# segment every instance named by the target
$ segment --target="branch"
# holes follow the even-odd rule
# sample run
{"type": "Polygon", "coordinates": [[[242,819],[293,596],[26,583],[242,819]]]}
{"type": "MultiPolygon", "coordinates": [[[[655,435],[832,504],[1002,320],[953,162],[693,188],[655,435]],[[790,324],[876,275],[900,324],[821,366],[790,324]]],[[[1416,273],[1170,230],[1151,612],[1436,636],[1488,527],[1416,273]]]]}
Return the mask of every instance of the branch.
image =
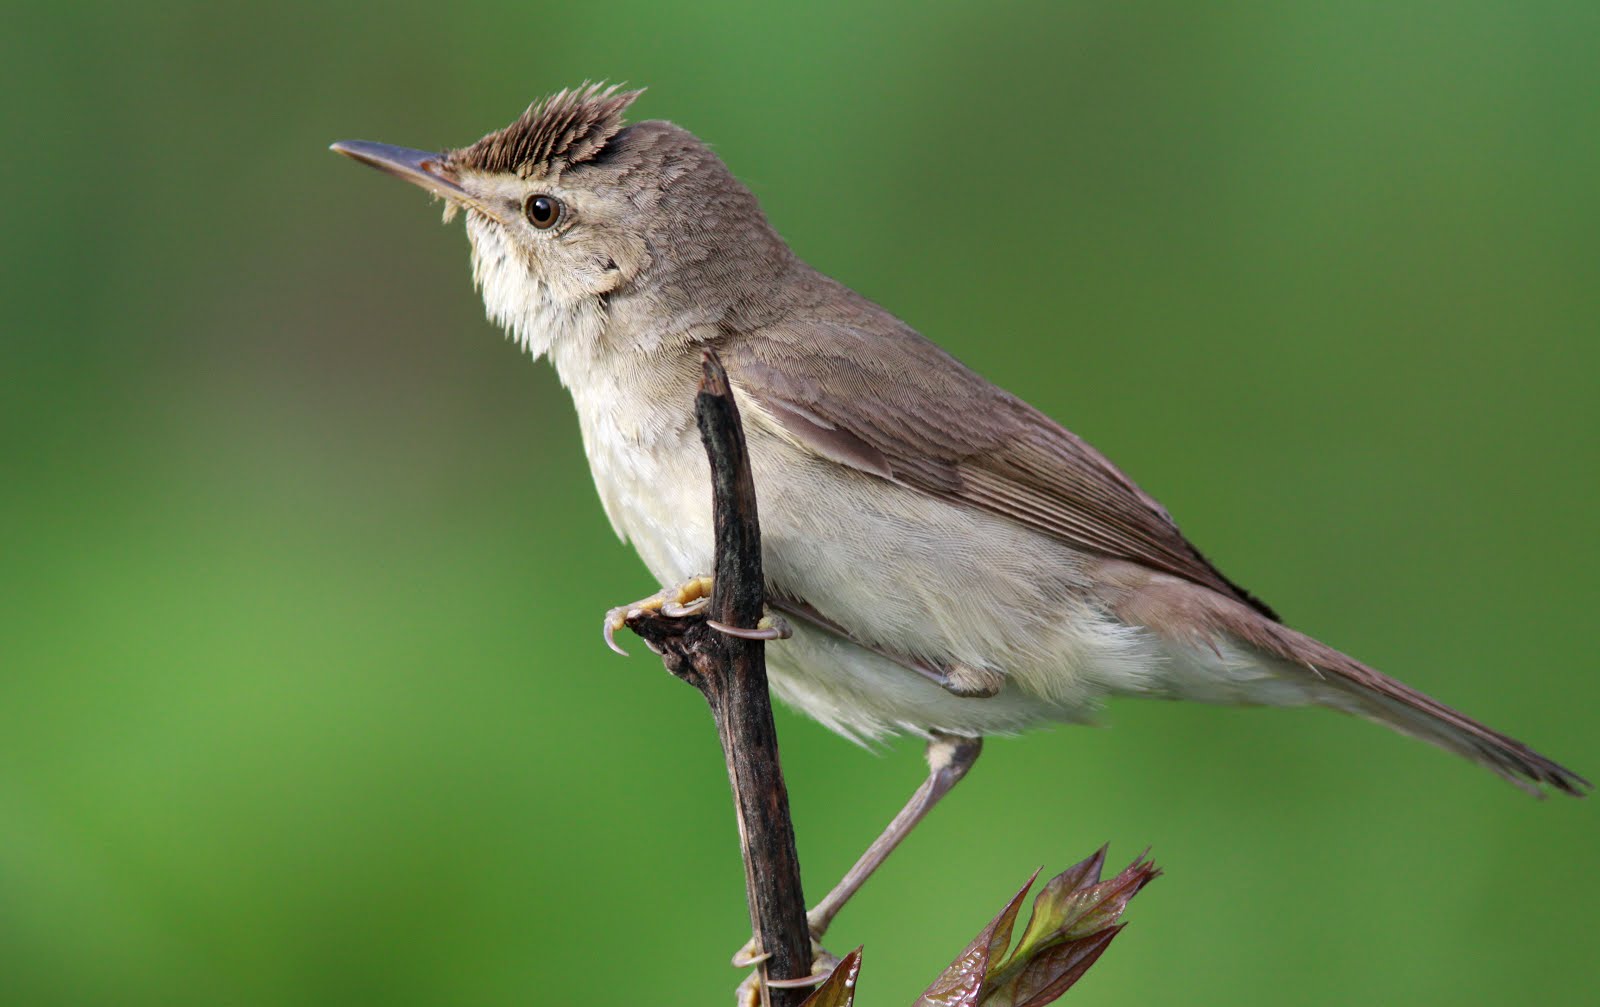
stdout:
{"type": "MultiPolygon", "coordinates": [[[[630,617],[627,625],[661,655],[669,671],[698,688],[710,705],[727,764],[739,828],[751,922],[758,948],[771,955],[762,965],[764,979],[800,979],[812,974],[811,944],[787,792],[781,771],[764,661],[764,642],[727,635],[708,626],[704,617],[673,618],[647,611],[630,617]]],[[[703,373],[696,404],[696,415],[711,467],[715,532],[715,579],[710,605],[710,618],[726,626],[754,628],[764,613],[764,583],[756,498],[739,414],[725,372],[714,352],[707,350],[702,357],[703,373]]],[[[808,991],[770,987],[763,981],[763,1003],[778,1007],[798,1007],[808,991]]]]}
{"type": "MultiPolygon", "coordinates": [[[[700,689],[710,705],[727,764],[741,841],[751,922],[758,947],[769,954],[761,966],[761,1003],[767,1007],[852,1007],[861,949],[851,953],[807,1002],[806,989],[771,986],[766,980],[804,979],[812,974],[811,943],[785,783],[782,776],[766,678],[763,640],[733,636],[711,627],[706,613],[671,618],[650,607],[631,610],[626,624],[661,656],[669,672],[700,689]]],[[[1032,879],[919,999],[914,1007],[1043,1007],[1057,999],[1080,978],[1122,928],[1120,917],[1129,900],[1160,871],[1141,857],[1114,878],[1100,881],[1105,849],[1047,882],[1036,898],[1032,915],[1015,946],[1011,947],[1015,922],[1032,879]]],[[[764,581],[755,491],[739,415],[725,371],[714,353],[706,350],[695,411],[711,467],[715,534],[715,577],[709,619],[725,626],[754,629],[764,613],[764,581]]]]}

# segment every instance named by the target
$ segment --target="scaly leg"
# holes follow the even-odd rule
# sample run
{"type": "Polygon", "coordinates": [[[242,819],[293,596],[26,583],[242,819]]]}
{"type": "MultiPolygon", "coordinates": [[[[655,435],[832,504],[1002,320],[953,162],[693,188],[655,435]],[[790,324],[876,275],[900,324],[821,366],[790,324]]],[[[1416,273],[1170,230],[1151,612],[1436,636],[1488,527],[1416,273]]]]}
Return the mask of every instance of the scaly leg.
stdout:
{"type": "Polygon", "coordinates": [[[908,802],[835,887],[808,914],[808,925],[814,937],[822,937],[836,915],[887,857],[940,800],[966,775],[981,751],[982,739],[936,734],[928,743],[926,754],[930,774],[908,802]]]}

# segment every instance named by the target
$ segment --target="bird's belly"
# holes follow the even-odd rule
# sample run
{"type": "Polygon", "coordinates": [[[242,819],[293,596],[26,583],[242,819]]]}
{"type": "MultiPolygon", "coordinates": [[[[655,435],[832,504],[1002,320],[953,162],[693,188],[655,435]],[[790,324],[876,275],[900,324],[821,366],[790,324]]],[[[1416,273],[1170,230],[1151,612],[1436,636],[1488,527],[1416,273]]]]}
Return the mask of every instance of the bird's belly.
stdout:
{"type": "MultiPolygon", "coordinates": [[[[841,733],[862,739],[900,731],[984,734],[1014,731],[1041,720],[1084,720],[1108,692],[1138,691],[1154,660],[1148,635],[1113,619],[1089,599],[1076,553],[1017,524],[827,463],[752,424],[748,428],[761,521],[767,579],[773,589],[803,601],[871,647],[945,664],[955,662],[1002,672],[1008,682],[998,697],[959,697],[883,655],[813,626],[797,625],[795,637],[767,647],[774,689],[785,701],[841,733]]],[[[686,436],[663,451],[589,452],[595,478],[612,521],[664,586],[711,570],[713,540],[708,469],[697,438],[686,436]]]]}

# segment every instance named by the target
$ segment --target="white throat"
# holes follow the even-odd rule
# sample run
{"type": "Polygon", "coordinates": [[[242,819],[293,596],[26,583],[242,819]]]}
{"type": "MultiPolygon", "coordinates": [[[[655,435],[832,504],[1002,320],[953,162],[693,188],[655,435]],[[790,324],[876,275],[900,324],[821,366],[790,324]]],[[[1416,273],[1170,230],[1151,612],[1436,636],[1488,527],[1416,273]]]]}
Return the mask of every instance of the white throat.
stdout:
{"type": "Polygon", "coordinates": [[[502,326],[517,344],[535,358],[550,355],[564,384],[570,384],[574,364],[597,353],[606,327],[606,313],[601,299],[590,292],[551,281],[533,269],[502,228],[476,214],[468,214],[467,226],[472,248],[473,279],[483,296],[489,318],[502,326]]]}

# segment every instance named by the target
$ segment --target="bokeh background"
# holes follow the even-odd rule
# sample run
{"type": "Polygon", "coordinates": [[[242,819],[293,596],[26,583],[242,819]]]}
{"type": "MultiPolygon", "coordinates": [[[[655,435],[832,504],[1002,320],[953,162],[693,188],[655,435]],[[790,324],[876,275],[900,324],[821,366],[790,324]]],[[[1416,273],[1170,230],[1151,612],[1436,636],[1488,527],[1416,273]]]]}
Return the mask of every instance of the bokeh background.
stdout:
{"type": "MultiPolygon", "coordinates": [[[[636,117],[672,117],[712,141],[800,252],[1090,438],[1157,494],[1222,567],[1302,626],[1594,775],[1600,773],[1595,652],[1600,175],[1600,9],[1591,3],[813,3],[785,10],[738,3],[19,3],[0,38],[5,120],[0,530],[0,1003],[22,1005],[723,1004],[738,977],[724,962],[748,934],[726,782],[703,705],[645,653],[623,661],[599,645],[600,612],[652,586],[597,507],[566,394],[483,319],[462,234],[416,191],[327,153],[336,138],[457,146],[513,118],[530,98],[593,77],[649,85],[636,117]]],[[[1038,864],[1058,870],[1107,840],[1123,862],[1149,844],[1169,874],[1135,903],[1131,926],[1069,1003],[1594,1003],[1600,807],[1563,798],[1538,802],[1435,750],[1331,714],[1125,703],[1107,711],[1115,730],[1066,729],[992,743],[974,774],[837,922],[831,946],[867,945],[863,1005],[906,1004],[1038,864]]],[[[868,754],[785,711],[779,725],[811,892],[831,884],[922,776],[916,744],[868,754]]]]}

